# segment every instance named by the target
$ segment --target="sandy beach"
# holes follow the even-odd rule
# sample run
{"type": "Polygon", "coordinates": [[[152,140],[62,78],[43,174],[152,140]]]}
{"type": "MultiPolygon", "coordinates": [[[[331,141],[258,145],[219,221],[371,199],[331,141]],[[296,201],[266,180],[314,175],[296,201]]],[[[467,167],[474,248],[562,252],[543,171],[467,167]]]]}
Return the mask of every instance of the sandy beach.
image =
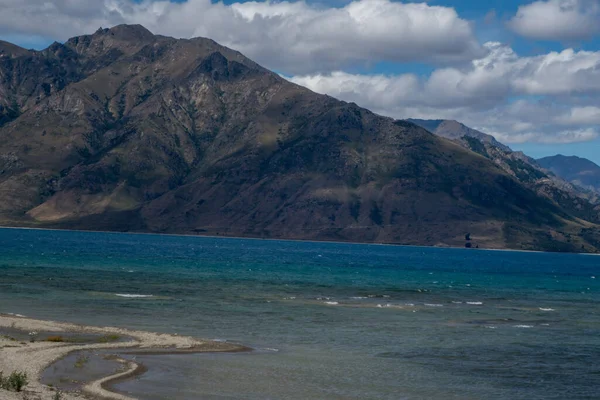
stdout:
{"type": "MultiPolygon", "coordinates": [[[[73,352],[85,350],[118,349],[133,349],[151,352],[156,351],[172,353],[207,352],[232,352],[249,350],[245,347],[227,343],[202,340],[191,337],[179,336],[175,334],[164,334],[107,327],[96,327],[49,321],[38,320],[12,315],[0,314],[0,329],[25,332],[38,332],[35,342],[12,338],[8,335],[0,336],[0,370],[6,376],[15,371],[27,372],[29,382],[21,394],[0,389],[0,400],[39,400],[54,399],[55,389],[40,382],[42,373],[49,365],[73,352]],[[128,338],[124,341],[97,343],[86,343],[52,342],[44,339],[44,332],[62,332],[66,335],[102,335],[101,338],[128,338]]],[[[144,367],[130,360],[115,360],[123,364],[119,373],[96,381],[86,383],[80,393],[62,393],[61,399],[66,400],[86,398],[101,399],[130,400],[130,397],[106,390],[109,383],[143,373],[144,367]]]]}

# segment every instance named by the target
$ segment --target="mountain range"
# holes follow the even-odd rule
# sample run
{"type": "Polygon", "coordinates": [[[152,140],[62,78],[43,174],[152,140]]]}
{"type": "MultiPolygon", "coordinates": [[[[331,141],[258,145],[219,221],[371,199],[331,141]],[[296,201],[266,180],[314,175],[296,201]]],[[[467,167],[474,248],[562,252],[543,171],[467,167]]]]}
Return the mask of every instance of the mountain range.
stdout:
{"type": "MultiPolygon", "coordinates": [[[[513,151],[507,146],[497,141],[493,136],[468,127],[458,121],[448,120],[423,120],[411,119],[410,121],[429,130],[437,135],[450,139],[464,147],[473,151],[491,160],[504,171],[541,196],[546,197],[559,205],[573,215],[596,223],[600,222],[600,193],[594,190],[593,185],[584,185],[575,177],[557,170],[552,170],[546,167],[543,160],[536,160],[520,152],[513,151]]],[[[583,159],[577,159],[589,169],[594,165],[591,161],[583,159]]],[[[572,159],[568,159],[565,164],[569,164],[572,159]]],[[[571,168],[578,171],[578,168],[571,168]]]]}
{"type": "Polygon", "coordinates": [[[596,252],[600,250],[599,207],[590,195],[546,172],[532,160],[485,136],[478,137],[460,124],[441,122],[436,126],[379,116],[352,103],[340,101],[294,84],[236,52],[205,38],[177,39],[155,35],[139,25],[122,25],[53,44],[43,51],[28,50],[0,41],[0,220],[3,225],[71,229],[124,231],[449,246],[464,246],[466,235],[479,247],[535,250],[596,252]],[[465,130],[451,136],[453,129],[465,130]]]}
{"type": "Polygon", "coordinates": [[[600,194],[600,166],[587,159],[574,156],[569,156],[557,155],[536,160],[538,164],[558,176],[571,182],[576,185],[594,192],[600,194]]]}

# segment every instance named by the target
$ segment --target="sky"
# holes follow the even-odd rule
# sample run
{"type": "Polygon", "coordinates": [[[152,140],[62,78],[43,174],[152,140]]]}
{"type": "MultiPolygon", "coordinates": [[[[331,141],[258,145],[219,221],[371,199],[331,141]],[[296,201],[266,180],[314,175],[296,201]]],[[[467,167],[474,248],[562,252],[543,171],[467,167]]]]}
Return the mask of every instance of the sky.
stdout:
{"type": "Polygon", "coordinates": [[[182,38],[204,36],[235,49],[293,82],[306,86],[314,91],[358,104],[380,114],[396,118],[455,119],[471,127],[493,135],[499,140],[536,158],[555,154],[578,155],[600,163],[600,0],[434,0],[426,1],[358,0],[324,0],[255,2],[195,0],[26,0],[0,0],[0,39],[28,48],[41,49],[53,42],[123,23],[140,23],[155,33],[182,38]]]}

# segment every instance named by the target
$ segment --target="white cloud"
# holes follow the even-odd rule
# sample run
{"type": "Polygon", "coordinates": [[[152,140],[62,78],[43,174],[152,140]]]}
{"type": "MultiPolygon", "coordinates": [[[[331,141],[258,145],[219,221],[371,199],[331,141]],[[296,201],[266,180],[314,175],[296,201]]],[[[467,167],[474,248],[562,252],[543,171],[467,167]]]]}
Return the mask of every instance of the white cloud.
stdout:
{"type": "Polygon", "coordinates": [[[469,22],[460,18],[453,8],[428,5],[424,3],[403,3],[386,0],[357,0],[338,8],[315,7],[304,2],[250,2],[227,5],[206,0],[188,0],[182,3],[146,0],[139,3],[128,0],[102,0],[90,2],[86,0],[28,0],[25,5],[21,0],[0,0],[0,34],[30,34],[64,40],[71,36],[89,33],[101,26],[105,27],[123,23],[140,23],[156,33],[181,37],[205,36],[239,51],[268,67],[291,73],[304,73],[337,69],[357,64],[373,64],[381,61],[402,62],[407,61],[452,62],[469,60],[482,55],[483,50],[475,38],[469,22]]]}
{"type": "Polygon", "coordinates": [[[595,106],[587,106],[583,107],[574,107],[568,112],[556,118],[557,122],[567,125],[588,124],[600,124],[600,108],[595,106]]]}
{"type": "Polygon", "coordinates": [[[596,0],[548,0],[546,1],[538,1],[519,7],[516,15],[509,22],[509,26],[517,33],[523,36],[534,39],[566,41],[588,39],[600,32],[600,27],[598,23],[600,16],[600,2],[596,0]]]}
{"type": "Polygon", "coordinates": [[[339,71],[334,73],[292,77],[287,79],[316,91],[356,103],[379,113],[397,118],[446,118],[459,120],[509,143],[519,143],[526,141],[544,143],[565,143],[591,140],[597,137],[596,128],[590,125],[600,124],[600,109],[594,106],[600,99],[600,52],[575,51],[568,49],[560,53],[555,52],[533,57],[520,57],[509,47],[494,42],[484,44],[489,51],[487,56],[473,61],[467,68],[441,68],[424,77],[408,74],[394,76],[378,75],[357,75],[339,71]]]}
{"type": "Polygon", "coordinates": [[[491,42],[484,45],[490,51],[484,58],[473,60],[467,68],[442,68],[433,71],[429,77],[420,79],[416,75],[408,74],[395,76],[375,75],[356,75],[343,72],[293,77],[292,81],[306,86],[316,91],[347,98],[367,100],[372,105],[380,108],[391,101],[408,105],[426,105],[439,108],[474,107],[486,107],[493,106],[510,96],[545,95],[596,94],[600,92],[600,52],[574,51],[568,48],[560,53],[553,52],[535,57],[519,57],[511,48],[499,43],[491,42]]]}
{"type": "Polygon", "coordinates": [[[561,144],[585,142],[596,139],[599,136],[597,130],[590,128],[585,129],[575,130],[569,130],[557,132],[551,135],[545,132],[539,131],[534,131],[522,132],[514,134],[507,134],[503,132],[489,133],[494,135],[496,139],[502,142],[512,144],[530,143],[553,144],[561,144]]]}

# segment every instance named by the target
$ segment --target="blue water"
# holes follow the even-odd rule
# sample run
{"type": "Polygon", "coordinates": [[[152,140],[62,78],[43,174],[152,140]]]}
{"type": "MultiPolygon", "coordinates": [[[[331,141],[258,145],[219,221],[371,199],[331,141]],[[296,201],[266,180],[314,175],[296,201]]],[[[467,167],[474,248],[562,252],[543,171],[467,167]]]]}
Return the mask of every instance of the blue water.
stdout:
{"type": "Polygon", "coordinates": [[[256,348],[255,353],[143,357],[143,361],[151,369],[141,378],[116,385],[118,390],[147,399],[597,399],[600,382],[600,262],[599,256],[369,245],[120,234],[0,229],[0,312],[88,324],[118,326],[233,341],[256,348]],[[136,298],[117,295],[153,296],[136,298]]]}

